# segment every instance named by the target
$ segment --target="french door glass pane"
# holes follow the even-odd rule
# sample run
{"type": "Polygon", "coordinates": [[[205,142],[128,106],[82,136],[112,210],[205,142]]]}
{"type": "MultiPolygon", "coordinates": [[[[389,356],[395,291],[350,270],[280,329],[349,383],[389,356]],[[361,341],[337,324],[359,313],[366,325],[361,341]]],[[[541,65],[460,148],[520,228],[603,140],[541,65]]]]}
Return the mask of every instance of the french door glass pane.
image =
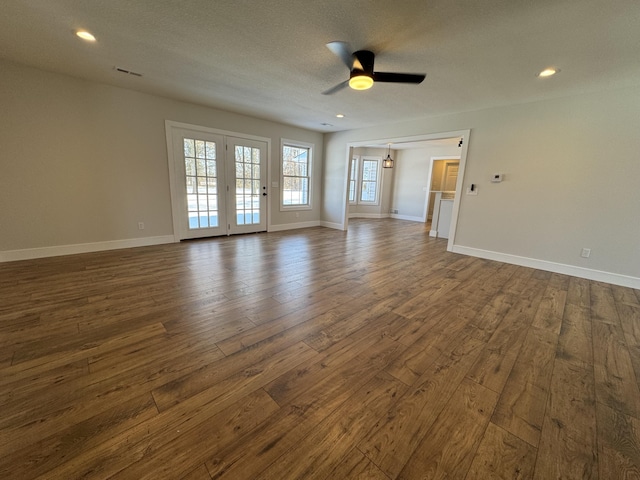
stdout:
{"type": "Polygon", "coordinates": [[[187,199],[188,229],[218,227],[218,201],[217,180],[218,176],[216,160],[216,144],[213,142],[188,138],[183,138],[187,199]]]}
{"type": "Polygon", "coordinates": [[[251,147],[241,146],[236,146],[234,151],[235,155],[236,195],[236,221],[237,225],[260,224],[260,213],[259,209],[260,203],[260,149],[251,147]]]}

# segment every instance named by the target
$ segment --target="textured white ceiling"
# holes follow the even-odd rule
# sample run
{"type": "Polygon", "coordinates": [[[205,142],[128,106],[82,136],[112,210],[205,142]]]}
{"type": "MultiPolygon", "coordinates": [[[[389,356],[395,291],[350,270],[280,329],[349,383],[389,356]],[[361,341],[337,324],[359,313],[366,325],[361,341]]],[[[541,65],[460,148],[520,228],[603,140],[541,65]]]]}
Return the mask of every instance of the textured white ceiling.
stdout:
{"type": "Polygon", "coordinates": [[[0,17],[0,58],[52,71],[322,131],[336,131],[410,119],[640,84],[640,0],[401,0],[394,2],[378,0],[88,0],[5,0],[0,17]],[[355,48],[376,51],[376,70],[427,73],[427,79],[420,85],[379,84],[362,93],[347,88],[332,96],[322,96],[321,92],[348,78],[348,70],[324,45],[333,40],[347,41],[355,48]],[[99,40],[93,45],[75,38],[75,29],[89,29],[99,40]],[[550,65],[560,67],[562,73],[547,79],[536,78],[535,73],[550,65]],[[144,74],[140,78],[116,72],[114,66],[144,74]],[[342,120],[335,117],[336,112],[347,115],[342,120]]]}

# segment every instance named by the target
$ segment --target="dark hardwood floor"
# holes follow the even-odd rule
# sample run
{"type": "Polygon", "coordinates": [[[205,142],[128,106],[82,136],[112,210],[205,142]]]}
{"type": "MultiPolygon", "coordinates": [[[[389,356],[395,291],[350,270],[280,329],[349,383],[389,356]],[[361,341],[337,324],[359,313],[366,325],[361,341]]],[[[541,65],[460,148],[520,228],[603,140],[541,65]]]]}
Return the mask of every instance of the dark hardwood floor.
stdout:
{"type": "Polygon", "coordinates": [[[0,478],[5,479],[392,479],[639,479],[640,475],[640,291],[446,252],[446,241],[429,237],[424,225],[396,220],[353,220],[348,232],[320,228],[203,240],[166,245],[0,264],[0,478]]]}

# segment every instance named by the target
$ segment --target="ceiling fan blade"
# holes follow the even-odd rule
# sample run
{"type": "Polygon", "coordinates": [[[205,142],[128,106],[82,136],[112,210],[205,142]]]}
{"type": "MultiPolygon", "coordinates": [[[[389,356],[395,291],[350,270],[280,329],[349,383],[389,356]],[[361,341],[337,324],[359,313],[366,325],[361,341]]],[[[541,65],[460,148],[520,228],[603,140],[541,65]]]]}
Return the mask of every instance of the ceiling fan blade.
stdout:
{"type": "Polygon", "coordinates": [[[335,93],[341,90],[347,86],[349,82],[349,80],[347,80],[321,93],[324,95],[330,95],[335,93]]]}
{"type": "Polygon", "coordinates": [[[419,84],[426,78],[426,74],[414,74],[402,73],[380,72],[374,72],[373,76],[374,82],[401,83],[419,84]]]}
{"type": "Polygon", "coordinates": [[[354,67],[354,62],[355,58],[353,54],[352,50],[349,44],[345,42],[339,41],[335,41],[326,44],[327,48],[333,53],[341,59],[350,70],[354,67]]]}

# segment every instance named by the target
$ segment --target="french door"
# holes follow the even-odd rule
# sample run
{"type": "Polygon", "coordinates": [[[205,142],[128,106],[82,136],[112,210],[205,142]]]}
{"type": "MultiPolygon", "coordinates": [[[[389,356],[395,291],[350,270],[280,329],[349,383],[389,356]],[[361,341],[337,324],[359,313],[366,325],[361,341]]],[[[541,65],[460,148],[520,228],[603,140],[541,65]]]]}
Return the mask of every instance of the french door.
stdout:
{"type": "Polygon", "coordinates": [[[180,240],[220,235],[266,231],[267,190],[266,185],[266,160],[267,142],[228,136],[196,130],[172,127],[170,136],[171,150],[170,167],[173,166],[172,185],[172,205],[175,231],[180,240]]]}

